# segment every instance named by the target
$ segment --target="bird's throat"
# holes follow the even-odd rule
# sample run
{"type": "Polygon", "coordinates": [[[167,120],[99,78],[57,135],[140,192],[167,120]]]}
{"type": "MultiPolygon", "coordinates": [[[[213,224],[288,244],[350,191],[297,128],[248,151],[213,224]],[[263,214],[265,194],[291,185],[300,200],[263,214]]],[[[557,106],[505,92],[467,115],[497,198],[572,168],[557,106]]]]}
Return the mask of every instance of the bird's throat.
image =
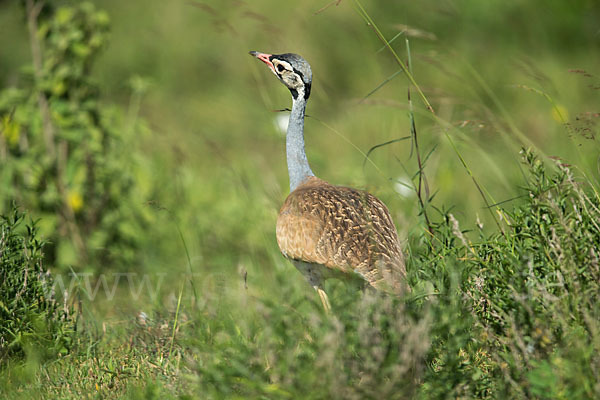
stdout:
{"type": "Polygon", "coordinates": [[[288,125],[286,137],[286,149],[287,163],[290,182],[290,192],[294,190],[307,178],[314,175],[309,166],[305,150],[304,137],[304,121],[306,105],[306,100],[303,95],[293,99],[293,103],[288,125]]]}

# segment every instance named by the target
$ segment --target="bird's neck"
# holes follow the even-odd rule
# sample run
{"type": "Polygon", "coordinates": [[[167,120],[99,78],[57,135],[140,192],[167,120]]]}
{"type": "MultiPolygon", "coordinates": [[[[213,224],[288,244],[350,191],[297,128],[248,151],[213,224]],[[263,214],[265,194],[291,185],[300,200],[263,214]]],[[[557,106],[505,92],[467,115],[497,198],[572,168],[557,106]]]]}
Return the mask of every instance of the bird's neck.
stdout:
{"type": "Polygon", "coordinates": [[[304,121],[306,104],[306,100],[301,92],[293,101],[286,137],[286,149],[287,163],[290,182],[290,191],[294,190],[307,178],[314,175],[310,168],[305,151],[304,136],[304,121]]]}

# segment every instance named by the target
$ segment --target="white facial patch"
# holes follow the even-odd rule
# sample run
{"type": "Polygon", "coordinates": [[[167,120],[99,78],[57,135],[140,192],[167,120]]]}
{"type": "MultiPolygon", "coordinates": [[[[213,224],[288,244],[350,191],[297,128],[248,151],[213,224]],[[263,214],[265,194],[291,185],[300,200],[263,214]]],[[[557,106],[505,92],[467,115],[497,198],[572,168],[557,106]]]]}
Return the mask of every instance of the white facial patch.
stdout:
{"type": "Polygon", "coordinates": [[[272,60],[275,71],[274,71],[279,78],[288,88],[297,90],[303,88],[304,84],[300,76],[294,71],[292,66],[287,62],[282,60],[274,59],[272,60]]]}
{"type": "Polygon", "coordinates": [[[276,59],[273,59],[273,64],[278,74],[280,75],[287,70],[287,71],[292,72],[293,72],[293,68],[290,64],[285,61],[276,59]]]}

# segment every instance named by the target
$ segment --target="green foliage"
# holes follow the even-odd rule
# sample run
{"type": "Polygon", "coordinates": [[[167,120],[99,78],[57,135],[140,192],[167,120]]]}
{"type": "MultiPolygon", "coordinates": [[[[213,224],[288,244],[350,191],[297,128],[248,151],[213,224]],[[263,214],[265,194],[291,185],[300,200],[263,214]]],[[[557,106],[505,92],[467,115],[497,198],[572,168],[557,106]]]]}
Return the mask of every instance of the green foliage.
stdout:
{"type": "Polygon", "coordinates": [[[42,261],[42,250],[43,244],[39,239],[36,225],[32,223],[23,226],[24,215],[14,208],[9,214],[0,216],[0,367],[14,357],[21,357],[27,352],[42,352],[42,357],[66,353],[72,344],[76,323],[70,306],[57,303],[52,292],[52,279],[48,271],[44,269],[42,261]]]}
{"type": "Polygon", "coordinates": [[[353,291],[337,291],[336,302],[330,315],[324,315],[319,303],[306,303],[305,295],[294,290],[282,274],[278,282],[289,297],[285,304],[264,299],[248,304],[247,311],[251,316],[245,318],[231,315],[221,315],[197,321],[198,336],[190,343],[196,350],[194,369],[196,373],[196,389],[192,392],[207,398],[300,398],[312,399],[345,398],[350,399],[373,398],[405,398],[414,394],[423,366],[423,358],[428,348],[428,320],[426,316],[417,319],[400,300],[369,293],[363,298],[353,291]]]}
{"type": "Polygon", "coordinates": [[[508,228],[503,235],[491,236],[487,242],[476,247],[477,268],[470,277],[466,292],[473,300],[473,312],[486,340],[482,344],[496,359],[498,370],[506,379],[501,389],[510,397],[520,396],[561,397],[568,393],[568,398],[594,398],[600,394],[600,388],[593,383],[600,365],[600,324],[600,271],[597,252],[600,241],[600,200],[587,180],[574,178],[569,166],[557,163],[557,172],[549,174],[541,161],[529,151],[524,151],[523,159],[530,172],[524,204],[505,214],[508,228]]]}
{"type": "Polygon", "coordinates": [[[586,182],[576,182],[567,166],[558,165],[552,174],[530,151],[524,151],[523,160],[530,173],[524,200],[511,211],[498,209],[503,218],[502,231],[492,234],[477,232],[479,239],[471,241],[450,212],[443,212],[433,234],[413,238],[408,268],[414,291],[408,298],[402,300],[363,294],[339,285],[329,286],[334,309],[330,315],[323,314],[318,303],[306,303],[305,294],[298,293],[284,275],[278,275],[277,285],[285,302],[271,302],[268,297],[247,301],[244,315],[206,310],[196,322],[194,339],[189,343],[196,351],[193,367],[196,373],[194,393],[209,398],[529,398],[596,398],[600,389],[595,383],[595,372],[600,367],[599,304],[600,283],[597,250],[600,232],[596,225],[600,219],[600,202],[586,182]]]}
{"type": "Polygon", "coordinates": [[[79,323],[82,327],[74,337],[72,349],[69,353],[48,362],[34,357],[28,357],[25,362],[13,363],[7,368],[0,369],[0,395],[1,399],[60,398],[122,398],[145,399],[164,399],[177,398],[173,395],[175,386],[179,387],[178,367],[182,356],[181,348],[176,344],[170,353],[170,335],[169,322],[158,315],[145,318],[129,320],[127,324],[112,327],[109,335],[102,333],[103,322],[82,318],[79,323]]]}
{"type": "Polygon", "coordinates": [[[600,238],[600,200],[587,179],[576,180],[568,166],[557,164],[556,172],[550,173],[531,151],[523,151],[523,160],[530,173],[523,202],[511,211],[498,210],[505,223],[503,231],[488,236],[480,232],[480,239],[471,243],[460,229],[457,221],[449,213],[436,232],[437,245],[430,246],[432,250],[418,255],[415,265],[422,265],[418,273],[420,281],[429,280],[440,294],[440,303],[451,312],[452,320],[437,319],[432,332],[439,332],[438,341],[433,341],[430,375],[424,380],[423,393],[437,397],[447,392],[451,396],[525,398],[596,398],[600,393],[600,389],[594,382],[600,363],[599,309],[600,277],[597,249],[600,238]],[[441,272],[442,279],[432,280],[432,273],[461,263],[460,290],[453,295],[445,283],[453,277],[441,272]]]}
{"type": "Polygon", "coordinates": [[[130,136],[141,131],[133,119],[126,123],[118,109],[101,103],[98,89],[90,79],[91,67],[98,53],[105,45],[109,19],[105,12],[96,10],[92,4],[85,2],[72,6],[36,9],[42,3],[28,2],[27,10],[33,66],[24,67],[19,86],[0,91],[0,160],[2,167],[0,174],[0,210],[7,210],[14,199],[40,219],[41,234],[50,241],[46,251],[49,262],[59,267],[88,265],[103,266],[133,262],[139,242],[136,232],[143,227],[144,220],[134,178],[135,165],[128,150],[130,136]]]}

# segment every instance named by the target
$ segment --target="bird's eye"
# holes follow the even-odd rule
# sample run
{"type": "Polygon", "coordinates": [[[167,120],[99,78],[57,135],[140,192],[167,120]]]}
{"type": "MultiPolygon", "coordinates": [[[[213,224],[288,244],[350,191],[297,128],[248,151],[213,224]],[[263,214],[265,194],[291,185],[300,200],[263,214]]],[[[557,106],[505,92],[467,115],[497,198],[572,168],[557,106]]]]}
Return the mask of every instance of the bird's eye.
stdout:
{"type": "Polygon", "coordinates": [[[285,69],[282,64],[278,64],[277,67],[277,68],[279,72],[283,72],[285,69]]]}

